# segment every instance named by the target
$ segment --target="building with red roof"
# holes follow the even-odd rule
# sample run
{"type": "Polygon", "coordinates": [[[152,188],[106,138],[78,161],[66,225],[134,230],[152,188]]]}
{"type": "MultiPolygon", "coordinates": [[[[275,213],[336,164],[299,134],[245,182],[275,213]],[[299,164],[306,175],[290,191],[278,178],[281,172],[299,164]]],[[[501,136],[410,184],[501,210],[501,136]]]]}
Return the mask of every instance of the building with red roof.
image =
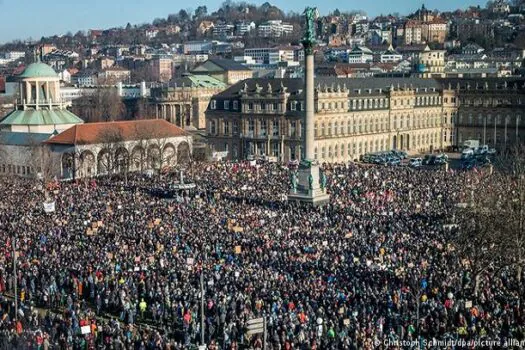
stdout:
{"type": "Polygon", "coordinates": [[[78,124],[51,138],[44,142],[50,149],[60,163],[60,178],[79,178],[118,173],[142,171],[148,170],[159,171],[172,167],[178,163],[185,163],[190,160],[192,145],[192,137],[182,129],[162,119],[107,122],[78,124]]]}

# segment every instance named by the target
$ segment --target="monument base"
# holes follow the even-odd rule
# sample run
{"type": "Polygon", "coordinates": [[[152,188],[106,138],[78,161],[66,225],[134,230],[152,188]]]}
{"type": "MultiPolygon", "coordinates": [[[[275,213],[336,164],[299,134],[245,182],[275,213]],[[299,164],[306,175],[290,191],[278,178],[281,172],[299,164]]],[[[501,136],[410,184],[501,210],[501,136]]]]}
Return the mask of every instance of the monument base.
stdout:
{"type": "Polygon", "coordinates": [[[312,204],[312,205],[317,206],[323,205],[328,203],[330,198],[325,189],[321,188],[320,175],[320,169],[318,164],[310,161],[304,161],[300,163],[297,175],[297,188],[294,190],[290,190],[288,197],[288,201],[294,201],[312,204]]]}

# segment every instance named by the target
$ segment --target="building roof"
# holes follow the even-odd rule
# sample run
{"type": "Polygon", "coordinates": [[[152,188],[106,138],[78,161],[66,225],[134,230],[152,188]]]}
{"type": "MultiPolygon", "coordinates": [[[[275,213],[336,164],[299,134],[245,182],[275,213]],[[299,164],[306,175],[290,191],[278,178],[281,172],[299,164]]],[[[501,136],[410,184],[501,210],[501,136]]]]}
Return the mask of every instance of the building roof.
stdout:
{"type": "Polygon", "coordinates": [[[36,62],[29,65],[22,73],[19,77],[22,78],[56,78],[58,77],[55,71],[48,65],[40,62],[36,62]]]}
{"type": "Polygon", "coordinates": [[[484,48],[478,44],[474,42],[472,42],[467,44],[461,49],[464,50],[484,50],[484,48]]]}
{"type": "Polygon", "coordinates": [[[49,125],[74,124],[83,123],[83,120],[76,116],[76,115],[65,109],[54,109],[50,110],[44,109],[38,110],[14,110],[8,114],[0,121],[0,125],[49,125]]]}
{"type": "Polygon", "coordinates": [[[194,71],[201,71],[203,67],[205,70],[210,72],[227,71],[249,71],[250,69],[242,64],[232,60],[215,58],[211,58],[205,62],[194,69],[194,71]]]}
{"type": "Polygon", "coordinates": [[[36,145],[42,143],[48,139],[54,134],[42,133],[36,133],[14,132],[0,132],[0,144],[6,145],[23,146],[27,146],[36,145]]]}
{"type": "MultiPolygon", "coordinates": [[[[427,79],[411,77],[405,78],[390,77],[358,78],[316,77],[314,86],[328,87],[340,85],[342,88],[345,84],[350,91],[357,89],[363,90],[370,89],[379,89],[388,90],[393,86],[403,88],[407,87],[418,88],[430,88],[441,89],[441,84],[435,79],[427,79]]],[[[283,85],[286,89],[286,92],[302,98],[304,87],[304,80],[299,78],[270,79],[268,78],[254,78],[244,80],[233,85],[229,88],[214,96],[214,98],[223,99],[228,99],[240,97],[240,92],[244,89],[251,94],[255,93],[257,84],[261,90],[259,94],[263,95],[268,92],[269,84],[273,92],[281,91],[283,85]]]]}
{"type": "Polygon", "coordinates": [[[117,138],[118,142],[165,138],[184,136],[188,135],[185,131],[177,126],[162,119],[149,119],[147,120],[119,121],[113,122],[88,123],[76,125],[49,139],[46,143],[55,144],[78,145],[107,143],[110,135],[117,138]]]}
{"type": "Polygon", "coordinates": [[[355,46],[350,53],[351,54],[371,54],[373,53],[370,49],[365,46],[355,46]]]}
{"type": "Polygon", "coordinates": [[[206,75],[189,75],[188,74],[187,79],[191,80],[192,86],[201,87],[210,87],[224,88],[228,86],[224,83],[210,76],[206,75]]]}
{"type": "Polygon", "coordinates": [[[74,76],[78,78],[87,78],[95,76],[97,73],[95,70],[91,69],[83,69],[85,70],[78,71],[74,76]]]}

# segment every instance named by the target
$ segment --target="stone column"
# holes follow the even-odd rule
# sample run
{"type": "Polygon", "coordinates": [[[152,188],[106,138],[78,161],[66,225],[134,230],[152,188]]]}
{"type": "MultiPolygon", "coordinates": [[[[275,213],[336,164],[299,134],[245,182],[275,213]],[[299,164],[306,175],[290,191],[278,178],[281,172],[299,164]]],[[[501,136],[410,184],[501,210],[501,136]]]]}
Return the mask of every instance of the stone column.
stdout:
{"type": "Polygon", "coordinates": [[[26,93],[25,100],[26,98],[26,103],[31,103],[31,87],[30,83],[26,81],[26,93]]]}
{"type": "Polygon", "coordinates": [[[36,88],[35,91],[36,94],[35,99],[36,106],[35,104],[35,109],[38,110],[39,108],[39,102],[40,96],[39,92],[40,88],[40,83],[41,82],[37,81],[35,83],[36,88]]]}
{"type": "Polygon", "coordinates": [[[51,104],[51,99],[49,95],[49,82],[45,82],[45,86],[46,98],[47,99],[49,104],[51,104]]]}
{"type": "Polygon", "coordinates": [[[305,151],[304,158],[308,160],[314,160],[314,125],[315,121],[314,106],[314,57],[313,52],[309,53],[305,52],[305,112],[304,149],[305,151]]]}

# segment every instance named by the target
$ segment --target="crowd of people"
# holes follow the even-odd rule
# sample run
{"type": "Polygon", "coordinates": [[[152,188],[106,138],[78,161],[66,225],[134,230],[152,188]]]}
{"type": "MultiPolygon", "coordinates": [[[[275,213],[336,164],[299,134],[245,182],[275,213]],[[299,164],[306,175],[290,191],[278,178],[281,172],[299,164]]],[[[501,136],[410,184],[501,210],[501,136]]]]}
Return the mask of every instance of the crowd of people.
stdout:
{"type": "Polygon", "coordinates": [[[196,183],[196,188],[169,199],[153,196],[151,190],[178,181],[178,173],[152,177],[130,176],[127,180],[111,178],[61,183],[49,191],[37,181],[11,178],[0,179],[0,349],[190,349],[204,341],[208,349],[261,349],[265,341],[267,349],[370,349],[393,348],[402,341],[432,348],[430,340],[465,339],[522,339],[524,328],[523,308],[514,275],[503,269],[495,275],[484,274],[475,294],[471,268],[453,245],[454,229],[450,229],[457,203],[465,201],[466,190],[480,175],[475,173],[399,167],[369,167],[352,164],[324,165],[331,201],[323,207],[310,207],[287,202],[289,169],[281,164],[219,163],[197,163],[185,169],[185,181],[196,183]],[[248,319],[266,318],[266,340],[261,334],[247,335],[246,326],[248,319]],[[46,196],[55,202],[54,210],[43,211],[46,196]],[[15,286],[18,310],[14,304],[15,286]],[[16,259],[16,277],[12,268],[16,259]]]}

